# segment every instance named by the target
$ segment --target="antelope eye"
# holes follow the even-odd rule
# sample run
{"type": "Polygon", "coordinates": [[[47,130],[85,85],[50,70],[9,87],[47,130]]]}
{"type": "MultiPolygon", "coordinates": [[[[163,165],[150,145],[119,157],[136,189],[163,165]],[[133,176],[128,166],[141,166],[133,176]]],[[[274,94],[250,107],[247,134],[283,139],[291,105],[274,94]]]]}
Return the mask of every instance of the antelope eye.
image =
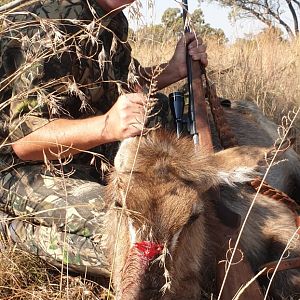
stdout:
{"type": "Polygon", "coordinates": [[[190,225],[193,223],[199,218],[200,214],[201,213],[195,213],[191,215],[189,219],[187,224],[190,225]]]}

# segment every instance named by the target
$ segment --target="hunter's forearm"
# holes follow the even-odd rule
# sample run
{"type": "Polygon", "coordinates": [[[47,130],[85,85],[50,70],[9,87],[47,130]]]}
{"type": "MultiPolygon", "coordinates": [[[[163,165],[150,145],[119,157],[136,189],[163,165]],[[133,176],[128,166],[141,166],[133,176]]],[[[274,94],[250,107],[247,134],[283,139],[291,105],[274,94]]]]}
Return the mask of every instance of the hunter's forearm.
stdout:
{"type": "Polygon", "coordinates": [[[106,126],[107,116],[107,115],[78,120],[58,119],[53,121],[15,142],[12,146],[14,151],[19,158],[23,160],[29,160],[36,161],[43,160],[45,155],[50,160],[66,157],[94,147],[106,143],[114,141],[112,133],[108,131],[106,126]]]}
{"type": "Polygon", "coordinates": [[[184,78],[180,73],[175,67],[175,65],[171,63],[165,63],[160,65],[152,67],[147,67],[145,68],[141,71],[142,75],[146,80],[149,84],[152,81],[156,86],[156,90],[160,90],[184,78]]]}

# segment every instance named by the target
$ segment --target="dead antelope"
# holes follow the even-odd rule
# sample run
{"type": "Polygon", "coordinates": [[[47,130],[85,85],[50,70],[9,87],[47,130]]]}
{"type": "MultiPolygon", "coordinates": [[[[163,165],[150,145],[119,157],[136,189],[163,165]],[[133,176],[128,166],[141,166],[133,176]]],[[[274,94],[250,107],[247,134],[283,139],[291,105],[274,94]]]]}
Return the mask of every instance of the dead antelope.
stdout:
{"type": "MultiPolygon", "coordinates": [[[[214,281],[219,232],[216,227],[214,206],[210,191],[216,186],[220,187],[222,202],[244,218],[256,193],[246,182],[256,176],[256,164],[263,159],[268,148],[245,146],[232,148],[213,154],[195,153],[192,142],[187,138],[176,139],[172,134],[161,131],[155,131],[145,137],[128,139],[122,143],[115,160],[115,169],[111,175],[107,196],[110,207],[106,221],[106,245],[112,266],[112,273],[117,299],[127,300],[131,299],[198,299],[215,292],[214,281]]],[[[257,199],[249,218],[241,239],[241,244],[255,273],[266,263],[279,259],[282,252],[296,229],[293,212],[283,203],[279,203],[263,195],[258,195],[257,199]]],[[[300,298],[300,269],[289,269],[277,273],[271,285],[269,295],[276,299],[291,297],[300,298]]],[[[290,258],[300,256],[300,241],[295,239],[287,253],[290,258]]],[[[260,279],[265,288],[269,281],[266,276],[260,279]]]]}
{"type": "MultiPolygon", "coordinates": [[[[252,145],[264,147],[272,147],[279,137],[279,130],[282,136],[283,127],[279,128],[275,123],[271,121],[265,116],[263,114],[256,104],[250,101],[231,101],[231,107],[224,108],[224,114],[236,138],[239,145],[252,145]]],[[[278,189],[288,194],[293,199],[300,203],[300,158],[291,147],[291,148],[287,150],[282,158],[287,161],[283,164],[275,165],[268,174],[266,181],[278,189]]],[[[299,138],[299,132],[294,135],[299,138]]],[[[216,138],[214,142],[216,145],[216,138]]]]}

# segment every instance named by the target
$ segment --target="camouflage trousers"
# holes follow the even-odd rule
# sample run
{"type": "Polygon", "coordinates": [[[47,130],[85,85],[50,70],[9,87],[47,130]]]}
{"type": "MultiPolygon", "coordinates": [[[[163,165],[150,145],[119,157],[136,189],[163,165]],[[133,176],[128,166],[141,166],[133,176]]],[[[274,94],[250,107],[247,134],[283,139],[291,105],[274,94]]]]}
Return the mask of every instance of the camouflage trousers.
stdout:
{"type": "MultiPolygon", "coordinates": [[[[14,169],[8,173],[0,174],[0,231],[5,238],[14,242],[18,247],[25,251],[36,255],[59,268],[63,267],[75,272],[105,275],[109,275],[109,266],[101,243],[103,232],[104,215],[107,209],[104,204],[104,186],[99,183],[95,177],[95,168],[81,164],[69,163],[63,167],[64,171],[54,176],[42,164],[22,166],[14,169]]],[[[152,112],[152,116],[149,120],[149,127],[153,127],[157,124],[170,129],[172,121],[169,116],[168,98],[162,94],[157,94],[158,104],[152,112]]]]}
{"type": "Polygon", "coordinates": [[[108,275],[109,269],[101,244],[101,239],[103,231],[103,219],[105,212],[103,197],[103,191],[104,187],[87,174],[86,167],[77,165],[75,173],[70,176],[53,176],[47,172],[43,165],[22,166],[8,173],[0,175],[0,228],[2,235],[12,241],[23,250],[39,256],[55,266],[67,268],[73,271],[94,274],[108,275]]]}

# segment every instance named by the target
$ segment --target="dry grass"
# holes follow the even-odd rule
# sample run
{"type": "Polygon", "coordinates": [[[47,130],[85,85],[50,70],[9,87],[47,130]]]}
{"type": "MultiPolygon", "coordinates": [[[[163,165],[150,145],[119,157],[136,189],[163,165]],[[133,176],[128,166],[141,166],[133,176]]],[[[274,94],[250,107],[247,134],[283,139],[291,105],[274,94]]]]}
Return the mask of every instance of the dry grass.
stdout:
{"type": "Polygon", "coordinates": [[[4,247],[1,243],[0,260],[0,300],[23,300],[34,299],[52,300],[61,299],[84,300],[95,300],[114,299],[110,297],[108,299],[106,290],[96,283],[85,278],[77,276],[67,276],[60,273],[57,269],[46,264],[40,259],[23,251],[16,249],[11,244],[4,247]]]}
{"type": "Polygon", "coordinates": [[[214,44],[209,44],[210,64],[210,69],[214,71],[212,77],[218,86],[219,92],[222,96],[231,99],[245,99],[256,102],[262,109],[265,114],[278,119],[295,105],[300,106],[300,38],[290,42],[280,40],[276,36],[268,35],[264,35],[249,41],[238,42],[231,46],[222,46],[214,44]]]}
{"type": "MultiPolygon", "coordinates": [[[[300,107],[300,37],[291,42],[283,41],[270,33],[248,41],[240,41],[231,45],[220,44],[216,41],[207,41],[209,58],[209,77],[216,82],[219,95],[231,99],[245,99],[256,102],[262,109],[265,114],[271,117],[278,123],[285,114],[295,106],[300,107]]],[[[80,277],[65,276],[58,271],[46,266],[44,262],[30,255],[10,246],[1,248],[0,255],[0,299],[6,300],[11,299],[85,299],[106,299],[105,290],[95,283],[80,277]]],[[[177,40],[171,37],[170,32],[165,32],[166,37],[163,43],[155,40],[155,34],[145,37],[141,35],[132,43],[134,56],[145,65],[151,65],[166,61],[170,58],[173,53],[177,40]]],[[[166,93],[176,90],[182,82],[165,89],[166,93]]],[[[300,131],[300,121],[298,117],[295,125],[300,131]]],[[[298,151],[300,147],[298,140],[298,151]]]]}
{"type": "MultiPolygon", "coordinates": [[[[238,41],[232,45],[222,44],[215,40],[210,40],[206,41],[208,47],[209,63],[208,67],[209,77],[216,83],[219,96],[233,100],[238,99],[244,99],[256,102],[265,114],[279,124],[282,117],[288,113],[294,107],[300,107],[300,37],[292,41],[281,40],[277,35],[271,31],[249,40],[238,41]]],[[[138,39],[134,44],[134,54],[140,61],[147,65],[168,60],[171,56],[176,43],[176,39],[170,39],[169,33],[166,33],[166,40],[162,43],[158,42],[153,39],[149,42],[149,37],[138,39]]],[[[165,90],[168,93],[177,89],[183,83],[179,83],[165,90]]],[[[295,126],[298,130],[298,139],[300,139],[300,120],[298,117],[295,126]]],[[[297,149],[299,154],[300,148],[300,142],[298,141],[297,149]]]]}
{"type": "MultiPolygon", "coordinates": [[[[282,117],[286,115],[295,107],[300,107],[300,37],[291,42],[279,40],[277,36],[271,35],[263,35],[249,41],[238,42],[230,46],[224,46],[208,43],[208,50],[210,57],[210,70],[212,70],[211,78],[217,83],[219,95],[225,98],[232,99],[244,99],[255,102],[262,110],[264,114],[272,119],[280,125],[282,117]]],[[[294,125],[298,130],[297,150],[300,151],[300,120],[299,116],[294,125]]]]}

